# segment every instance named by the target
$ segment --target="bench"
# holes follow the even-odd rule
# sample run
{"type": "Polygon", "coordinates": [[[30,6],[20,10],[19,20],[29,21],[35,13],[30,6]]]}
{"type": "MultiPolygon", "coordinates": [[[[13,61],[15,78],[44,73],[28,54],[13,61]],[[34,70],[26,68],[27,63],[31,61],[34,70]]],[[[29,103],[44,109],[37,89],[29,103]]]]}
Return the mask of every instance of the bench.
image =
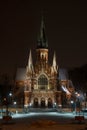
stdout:
{"type": "Polygon", "coordinates": [[[79,122],[80,124],[83,120],[84,122],[85,117],[84,119],[84,116],[82,116],[78,115],[80,116],[75,116],[75,120],[79,122]]]}
{"type": "Polygon", "coordinates": [[[12,120],[12,116],[3,116],[3,120],[8,122],[8,121],[12,120]]]}

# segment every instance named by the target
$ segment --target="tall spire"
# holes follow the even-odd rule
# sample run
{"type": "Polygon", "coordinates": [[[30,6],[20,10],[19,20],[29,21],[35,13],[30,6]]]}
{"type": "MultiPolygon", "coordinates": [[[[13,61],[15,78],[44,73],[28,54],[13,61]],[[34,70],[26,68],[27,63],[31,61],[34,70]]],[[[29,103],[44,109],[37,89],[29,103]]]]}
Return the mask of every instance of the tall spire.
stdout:
{"type": "Polygon", "coordinates": [[[43,16],[42,17],[41,24],[39,37],[38,42],[37,48],[46,48],[47,50],[48,46],[48,45],[45,32],[45,27],[44,23],[43,16]]]}

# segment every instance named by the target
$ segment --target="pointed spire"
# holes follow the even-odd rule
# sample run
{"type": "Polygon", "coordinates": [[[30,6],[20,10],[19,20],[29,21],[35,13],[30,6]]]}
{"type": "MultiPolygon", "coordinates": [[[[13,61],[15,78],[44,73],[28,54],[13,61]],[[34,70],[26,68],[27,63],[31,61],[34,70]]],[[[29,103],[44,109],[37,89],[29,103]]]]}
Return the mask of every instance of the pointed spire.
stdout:
{"type": "Polygon", "coordinates": [[[53,64],[52,65],[55,72],[57,72],[58,67],[56,61],[56,55],[54,51],[53,62],[53,64]]]}
{"type": "Polygon", "coordinates": [[[56,64],[56,55],[54,51],[53,61],[53,65],[55,68],[56,64]]]}
{"type": "Polygon", "coordinates": [[[44,23],[43,16],[42,17],[41,24],[39,37],[38,42],[37,48],[48,48],[48,45],[45,32],[45,27],[44,23]]]}
{"type": "Polygon", "coordinates": [[[28,68],[29,72],[33,71],[32,72],[34,71],[32,59],[31,50],[30,51],[28,63],[28,68]]]}

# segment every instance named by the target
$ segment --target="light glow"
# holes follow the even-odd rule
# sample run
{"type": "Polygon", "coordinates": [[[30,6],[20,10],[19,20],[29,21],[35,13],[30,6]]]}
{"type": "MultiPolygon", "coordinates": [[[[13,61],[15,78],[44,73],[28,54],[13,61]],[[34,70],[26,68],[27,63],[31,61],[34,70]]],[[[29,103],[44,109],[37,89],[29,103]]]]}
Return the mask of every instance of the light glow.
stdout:
{"type": "Polygon", "coordinates": [[[14,105],[18,104],[16,103],[18,102],[14,101],[14,105]]]}
{"type": "Polygon", "coordinates": [[[67,94],[71,94],[66,87],[62,86],[62,88],[67,94]]]}

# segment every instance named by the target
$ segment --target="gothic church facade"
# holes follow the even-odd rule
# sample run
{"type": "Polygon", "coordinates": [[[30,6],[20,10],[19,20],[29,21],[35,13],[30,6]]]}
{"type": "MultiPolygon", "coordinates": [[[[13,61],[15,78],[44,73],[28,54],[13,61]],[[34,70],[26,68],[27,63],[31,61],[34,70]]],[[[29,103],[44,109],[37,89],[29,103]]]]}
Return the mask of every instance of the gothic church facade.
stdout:
{"type": "MultiPolygon", "coordinates": [[[[24,90],[24,107],[26,108],[30,106],[31,107],[36,107],[34,108],[41,107],[45,107],[52,108],[58,106],[62,106],[63,99],[63,95],[64,96],[67,98],[67,102],[72,96],[73,91],[74,93],[74,88],[68,84],[68,80],[59,80],[59,68],[57,64],[56,58],[56,54],[54,52],[52,65],[49,64],[48,56],[49,52],[48,45],[45,32],[45,28],[43,19],[42,18],[41,24],[40,33],[37,45],[36,52],[36,62],[37,63],[33,64],[32,54],[30,49],[28,64],[26,68],[26,71],[24,80],[21,81],[23,88],[24,86],[23,92],[24,90]],[[66,88],[66,92],[65,90],[66,88]],[[64,91],[64,94],[63,93],[64,91]]],[[[16,83],[18,84],[21,82],[19,81],[16,83]]]]}

